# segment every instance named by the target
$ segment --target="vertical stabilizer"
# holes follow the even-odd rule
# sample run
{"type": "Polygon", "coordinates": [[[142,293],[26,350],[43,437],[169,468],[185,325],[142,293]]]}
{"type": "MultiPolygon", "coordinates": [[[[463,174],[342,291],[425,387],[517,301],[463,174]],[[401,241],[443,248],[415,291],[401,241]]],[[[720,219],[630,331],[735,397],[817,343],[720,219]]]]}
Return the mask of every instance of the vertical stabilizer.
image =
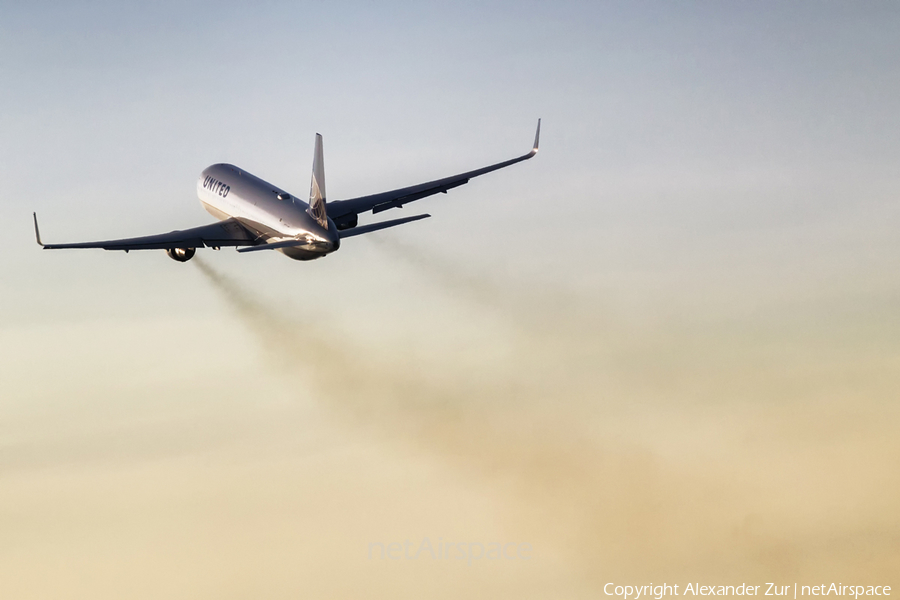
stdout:
{"type": "Polygon", "coordinates": [[[310,188],[309,203],[309,214],[315,218],[320,225],[327,228],[326,195],[324,169],[323,144],[323,139],[320,134],[316,134],[314,158],[310,188]]]}

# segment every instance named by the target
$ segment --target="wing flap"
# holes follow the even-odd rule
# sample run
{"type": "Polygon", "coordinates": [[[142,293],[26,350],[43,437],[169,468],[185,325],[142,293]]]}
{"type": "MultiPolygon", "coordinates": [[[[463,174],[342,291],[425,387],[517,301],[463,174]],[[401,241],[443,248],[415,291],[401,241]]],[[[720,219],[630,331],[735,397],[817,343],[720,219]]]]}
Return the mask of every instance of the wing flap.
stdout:
{"type": "Polygon", "coordinates": [[[445,185],[440,185],[427,188],[424,190],[413,192],[395,199],[380,203],[375,205],[372,210],[373,214],[376,214],[392,208],[401,208],[408,203],[425,197],[439,193],[445,193],[449,190],[467,183],[468,179],[455,181],[445,185]]]}

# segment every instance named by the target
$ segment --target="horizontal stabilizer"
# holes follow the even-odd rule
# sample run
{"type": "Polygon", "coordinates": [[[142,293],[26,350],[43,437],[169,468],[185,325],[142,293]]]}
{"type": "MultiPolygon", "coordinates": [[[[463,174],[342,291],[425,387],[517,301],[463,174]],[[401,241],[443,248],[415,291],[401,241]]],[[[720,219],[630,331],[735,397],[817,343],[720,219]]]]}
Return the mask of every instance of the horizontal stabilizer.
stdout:
{"type": "Polygon", "coordinates": [[[430,214],[421,214],[414,216],[392,220],[385,221],[356,227],[351,229],[339,231],[341,239],[356,236],[407,223],[427,218],[431,216],[430,214]]]}

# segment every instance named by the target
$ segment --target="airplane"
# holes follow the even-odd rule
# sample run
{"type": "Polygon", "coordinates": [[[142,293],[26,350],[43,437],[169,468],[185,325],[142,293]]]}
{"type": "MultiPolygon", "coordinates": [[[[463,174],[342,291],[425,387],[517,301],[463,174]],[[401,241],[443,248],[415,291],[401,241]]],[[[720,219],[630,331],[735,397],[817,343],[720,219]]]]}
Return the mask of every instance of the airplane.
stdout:
{"type": "Polygon", "coordinates": [[[197,248],[234,246],[240,253],[274,249],[295,260],[310,260],[322,257],[339,249],[343,239],[431,217],[423,214],[360,225],[359,215],[370,211],[375,214],[394,208],[400,208],[411,202],[464,185],[472,178],[530,159],[537,153],[540,133],[540,118],[531,151],[521,156],[460,174],[420,184],[371,195],[336,201],[326,201],[326,194],[322,135],[316,134],[309,200],[305,202],[286,191],[230,164],[215,164],[203,170],[197,183],[197,191],[200,202],[209,213],[219,219],[218,223],[156,235],[104,241],[60,244],[44,244],[41,239],[36,213],[33,214],[36,242],[45,249],[100,248],[106,250],[129,250],[163,249],[173,260],[186,263],[194,256],[197,248]]]}

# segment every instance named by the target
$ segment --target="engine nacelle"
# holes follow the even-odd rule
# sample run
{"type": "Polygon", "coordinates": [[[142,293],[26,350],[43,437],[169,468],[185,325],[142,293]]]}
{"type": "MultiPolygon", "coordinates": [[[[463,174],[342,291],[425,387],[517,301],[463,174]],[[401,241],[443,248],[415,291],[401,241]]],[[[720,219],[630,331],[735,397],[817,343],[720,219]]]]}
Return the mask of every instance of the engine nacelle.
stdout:
{"type": "Polygon", "coordinates": [[[358,214],[352,214],[350,215],[346,215],[340,218],[334,219],[335,224],[338,230],[344,230],[352,228],[358,225],[358,214]]]}
{"type": "Polygon", "coordinates": [[[190,260],[195,254],[196,250],[195,248],[172,248],[165,250],[169,257],[179,262],[186,262],[190,260]]]}

